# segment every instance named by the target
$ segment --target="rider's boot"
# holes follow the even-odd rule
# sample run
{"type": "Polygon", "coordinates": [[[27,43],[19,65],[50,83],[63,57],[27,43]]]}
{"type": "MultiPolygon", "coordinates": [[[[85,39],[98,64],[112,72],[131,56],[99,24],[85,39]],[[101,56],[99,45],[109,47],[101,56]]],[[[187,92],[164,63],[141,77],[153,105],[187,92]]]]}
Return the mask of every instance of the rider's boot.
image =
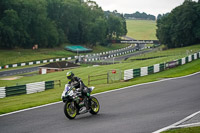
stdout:
{"type": "Polygon", "coordinates": [[[89,110],[88,98],[86,97],[85,96],[84,101],[86,109],[87,110],[89,110]]]}

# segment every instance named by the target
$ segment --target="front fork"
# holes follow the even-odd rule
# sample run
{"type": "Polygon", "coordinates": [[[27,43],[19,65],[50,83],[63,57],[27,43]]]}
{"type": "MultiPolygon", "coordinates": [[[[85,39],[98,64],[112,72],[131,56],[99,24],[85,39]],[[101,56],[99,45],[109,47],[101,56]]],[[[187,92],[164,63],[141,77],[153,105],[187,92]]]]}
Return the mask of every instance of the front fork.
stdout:
{"type": "Polygon", "coordinates": [[[75,106],[74,101],[72,101],[71,104],[71,105],[74,109],[75,106]]]}

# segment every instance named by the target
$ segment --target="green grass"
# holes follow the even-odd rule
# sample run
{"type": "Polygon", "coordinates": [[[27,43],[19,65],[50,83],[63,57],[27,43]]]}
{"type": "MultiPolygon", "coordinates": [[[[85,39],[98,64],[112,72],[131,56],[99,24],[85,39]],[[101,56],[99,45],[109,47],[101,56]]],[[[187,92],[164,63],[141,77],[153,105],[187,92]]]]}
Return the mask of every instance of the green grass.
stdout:
{"type": "Polygon", "coordinates": [[[131,44],[112,44],[110,45],[105,47],[105,46],[98,45],[96,46],[95,47],[93,51],[93,53],[103,52],[108,51],[119,49],[126,47],[127,47],[131,44]]]}
{"type": "MultiPolygon", "coordinates": [[[[43,92],[33,94],[16,96],[12,97],[7,97],[3,99],[0,99],[0,114],[6,113],[18,110],[36,106],[45,104],[53,102],[60,101],[60,96],[63,90],[64,86],[67,82],[65,75],[67,71],[63,71],[61,72],[52,73],[45,75],[39,75],[31,77],[24,77],[18,80],[12,81],[0,81],[1,86],[9,85],[15,85],[16,83],[23,84],[40,81],[57,80],[61,80],[62,85],[61,87],[57,86],[54,89],[43,92]]],[[[106,80],[92,83],[91,86],[95,86],[96,88],[93,93],[96,93],[111,90],[132,85],[148,82],[155,81],[165,78],[169,78],[186,75],[189,74],[200,71],[200,61],[199,59],[192,62],[182,66],[164,71],[159,73],[133,79],[127,82],[118,82],[111,84],[106,84],[106,80]]],[[[93,66],[83,67],[77,68],[72,70],[76,75],[82,78],[85,84],[87,84],[87,78],[88,74],[100,74],[105,73],[109,70],[115,69],[119,69],[123,70],[129,68],[133,68],[139,66],[144,62],[140,62],[137,66],[134,66],[137,64],[131,63],[126,63],[110,65],[106,66],[92,67],[93,66]]],[[[151,61],[149,62],[154,63],[152,59],[151,61]]],[[[145,65],[148,64],[147,61],[145,65]]]]}
{"type": "Polygon", "coordinates": [[[75,53],[73,53],[60,49],[40,49],[36,50],[26,49],[14,49],[12,50],[0,50],[0,66],[4,65],[17,63],[24,62],[32,61],[37,60],[47,59],[59,57],[69,57],[73,55],[75,55],[75,53]]]}
{"type": "Polygon", "coordinates": [[[200,127],[191,127],[189,128],[183,128],[171,130],[163,132],[161,133],[200,133],[200,127]]]}
{"type": "MultiPolygon", "coordinates": [[[[68,57],[75,56],[76,54],[69,51],[67,51],[62,48],[56,48],[52,49],[40,49],[36,50],[28,49],[22,49],[4,50],[0,50],[0,66],[2,66],[4,65],[18,63],[32,61],[39,60],[62,57],[68,57]]],[[[106,46],[96,45],[98,46],[91,48],[93,49],[93,53],[103,52],[118,49],[123,48],[128,46],[128,44],[112,44],[112,45],[105,47],[106,46]]]]}
{"type": "MultiPolygon", "coordinates": [[[[69,44],[62,44],[64,45],[60,48],[48,49],[41,49],[39,48],[38,50],[26,49],[20,49],[4,50],[0,50],[0,66],[17,63],[26,62],[30,61],[48,59],[53,58],[64,57],[68,57],[76,55],[76,53],[74,53],[67,51],[63,49],[65,45],[71,45],[69,44]]],[[[127,20],[127,25],[128,33],[127,35],[136,39],[147,40],[153,40],[157,38],[155,36],[156,32],[156,23],[155,21],[137,20],[127,20]]],[[[93,49],[93,53],[103,52],[113,50],[122,48],[128,46],[128,44],[113,44],[110,46],[105,47],[98,45],[92,48],[93,49]]]]}
{"type": "MultiPolygon", "coordinates": [[[[41,49],[39,48],[38,50],[26,49],[22,49],[4,50],[0,50],[0,66],[17,63],[26,62],[30,61],[48,59],[53,58],[64,57],[68,57],[76,55],[76,53],[74,53],[67,51],[62,48],[46,49],[41,49]]],[[[127,20],[127,25],[128,33],[127,35],[136,39],[147,40],[151,40],[158,39],[155,37],[156,31],[155,32],[156,27],[156,23],[155,21],[137,20],[127,20]]],[[[110,46],[105,47],[98,45],[92,48],[93,49],[93,53],[103,52],[113,50],[122,48],[128,46],[128,44],[113,44],[110,46]]],[[[70,45],[68,44],[63,44],[63,48],[66,45],[70,45]]]]}
{"type": "Polygon", "coordinates": [[[137,40],[157,40],[156,33],[156,21],[142,20],[126,20],[127,24],[127,27],[128,31],[127,36],[131,37],[137,40]]]}
{"type": "MultiPolygon", "coordinates": [[[[141,55],[136,58],[139,58],[143,58],[161,55],[172,55],[170,56],[166,56],[158,58],[151,59],[145,60],[136,60],[132,61],[128,60],[127,62],[123,63],[116,64],[103,66],[94,67],[90,66],[86,67],[83,66],[79,68],[73,69],[73,72],[82,78],[84,82],[87,82],[88,81],[87,76],[90,74],[99,74],[106,73],[110,70],[115,69],[119,69],[123,71],[124,70],[128,69],[132,69],[149,66],[156,64],[165,62],[170,61],[173,59],[179,58],[180,57],[178,53],[179,53],[182,55],[181,53],[185,54],[185,51],[187,49],[193,49],[193,51],[196,51],[200,49],[200,45],[195,45],[188,47],[175,49],[171,50],[161,51],[150,53],[149,52],[150,56],[146,55],[141,55]],[[156,54],[159,53],[158,55],[156,54]]],[[[61,80],[65,79],[65,75],[66,71],[62,72],[51,73],[46,75],[40,75],[29,77],[22,77],[21,79],[10,81],[4,81],[0,79],[0,87],[3,86],[12,86],[18,84],[25,84],[35,82],[44,81],[61,79],[61,80]]],[[[104,82],[106,81],[97,81],[99,82],[94,82],[95,85],[102,84],[106,83],[104,82]]],[[[130,59],[134,59],[136,57],[132,58],[130,59]]],[[[185,57],[187,55],[183,56],[185,57]]]]}
{"type": "MultiPolygon", "coordinates": [[[[50,90],[43,92],[33,94],[16,96],[12,97],[7,97],[3,99],[0,99],[0,114],[6,113],[18,110],[36,106],[54,102],[61,100],[60,96],[63,90],[64,86],[67,82],[65,75],[67,71],[60,72],[52,73],[44,75],[38,75],[30,77],[22,77],[21,79],[10,81],[6,81],[0,80],[0,86],[12,86],[18,84],[24,85],[25,84],[34,82],[54,80],[61,80],[62,86],[60,87],[56,86],[55,89],[50,90]]],[[[73,72],[83,80],[86,85],[88,80],[88,73],[93,75],[98,74],[102,74],[106,73],[110,70],[114,69],[118,69],[122,70],[138,68],[164,62],[172,59],[182,57],[186,52],[186,50],[199,50],[200,45],[191,46],[183,48],[164,51],[159,51],[152,53],[148,55],[146,54],[136,58],[153,57],[161,55],[167,55],[168,57],[157,58],[153,59],[132,61],[128,60],[127,62],[123,63],[104,66],[93,67],[89,65],[82,65],[80,68],[72,69],[73,72]]],[[[200,60],[197,60],[182,66],[159,73],[143,77],[136,78],[127,82],[118,82],[111,84],[106,84],[106,80],[92,82],[91,86],[95,86],[97,88],[93,91],[96,93],[119,88],[137,84],[159,80],[163,78],[168,78],[190,74],[195,72],[200,71],[200,60]]],[[[40,49],[36,51],[20,49],[16,49],[11,51],[0,50],[0,65],[4,64],[10,64],[18,62],[23,62],[33,60],[39,60],[49,58],[70,56],[75,53],[68,52],[61,49],[40,49]]],[[[128,36],[138,39],[155,39],[155,22],[153,21],[128,20],[127,24],[129,31],[128,36]],[[137,29],[140,26],[141,30],[137,29]],[[140,22],[142,24],[136,24],[140,22]],[[148,29],[148,31],[144,31],[148,29]]],[[[117,49],[128,46],[124,44],[114,44],[108,47],[98,46],[94,48],[94,53],[117,49]]]]}
{"type": "Polygon", "coordinates": [[[197,52],[200,52],[200,45],[194,45],[192,46],[187,47],[172,49],[170,49],[162,51],[160,47],[159,49],[154,52],[144,54],[139,56],[135,56],[128,59],[126,62],[129,62],[134,60],[135,61],[137,59],[142,59],[154,57],[157,57],[156,61],[157,60],[159,60],[163,62],[171,61],[173,60],[180,59],[187,56],[191,54],[193,54],[197,52]]]}

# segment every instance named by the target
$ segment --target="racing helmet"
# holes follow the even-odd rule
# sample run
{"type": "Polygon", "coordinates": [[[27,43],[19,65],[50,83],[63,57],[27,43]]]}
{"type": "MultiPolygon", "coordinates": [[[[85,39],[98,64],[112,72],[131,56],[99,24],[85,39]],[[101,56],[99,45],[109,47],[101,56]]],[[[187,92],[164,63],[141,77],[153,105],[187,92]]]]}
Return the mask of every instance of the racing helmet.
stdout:
{"type": "Polygon", "coordinates": [[[74,74],[72,71],[69,71],[69,73],[68,71],[66,75],[69,80],[71,80],[73,78],[74,74]]]}

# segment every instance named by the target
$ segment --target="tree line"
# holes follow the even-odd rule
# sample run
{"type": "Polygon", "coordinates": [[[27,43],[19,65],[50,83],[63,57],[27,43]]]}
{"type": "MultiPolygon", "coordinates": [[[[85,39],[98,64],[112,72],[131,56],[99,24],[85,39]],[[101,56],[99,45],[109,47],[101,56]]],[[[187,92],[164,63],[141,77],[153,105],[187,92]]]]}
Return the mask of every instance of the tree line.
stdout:
{"type": "Polygon", "coordinates": [[[137,11],[137,12],[130,14],[124,14],[124,17],[127,19],[136,19],[149,20],[156,20],[156,17],[154,15],[146,14],[145,12],[141,13],[137,11]]]}
{"type": "Polygon", "coordinates": [[[160,43],[164,44],[170,48],[173,48],[187,46],[195,44],[200,43],[200,0],[197,2],[190,0],[185,0],[182,5],[179,6],[174,9],[169,13],[161,15],[162,14],[158,15],[157,26],[156,35],[160,42],[160,43]]]}
{"type": "Polygon", "coordinates": [[[96,2],[89,0],[84,1],[82,0],[0,0],[0,47],[3,48],[31,48],[34,44],[38,44],[40,48],[41,47],[55,47],[67,42],[69,43],[76,44],[95,45],[98,43],[103,45],[107,45],[107,39],[118,39],[121,35],[126,35],[127,31],[126,26],[126,22],[124,17],[116,12],[105,13],[102,8],[98,6],[96,2]]]}

